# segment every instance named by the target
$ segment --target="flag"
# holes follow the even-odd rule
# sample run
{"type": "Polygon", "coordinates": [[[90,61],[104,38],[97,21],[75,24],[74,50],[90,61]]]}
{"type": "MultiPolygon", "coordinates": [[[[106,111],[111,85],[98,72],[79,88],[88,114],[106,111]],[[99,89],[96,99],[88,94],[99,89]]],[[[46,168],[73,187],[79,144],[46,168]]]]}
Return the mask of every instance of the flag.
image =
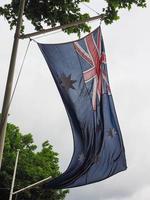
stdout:
{"type": "MultiPolygon", "coordinates": [[[[120,129],[113,101],[108,77],[104,45],[100,26],[96,30],[79,40],[73,42],[58,44],[45,44],[37,43],[44,56],[58,89],[65,107],[71,125],[74,143],[74,152],[70,163],[66,171],[59,176],[47,183],[47,187],[55,189],[75,187],[92,183],[103,180],[117,173],[126,169],[126,164],[125,153],[120,129]]],[[[64,138],[66,136],[63,132],[59,134],[64,134],[64,138]]]]}

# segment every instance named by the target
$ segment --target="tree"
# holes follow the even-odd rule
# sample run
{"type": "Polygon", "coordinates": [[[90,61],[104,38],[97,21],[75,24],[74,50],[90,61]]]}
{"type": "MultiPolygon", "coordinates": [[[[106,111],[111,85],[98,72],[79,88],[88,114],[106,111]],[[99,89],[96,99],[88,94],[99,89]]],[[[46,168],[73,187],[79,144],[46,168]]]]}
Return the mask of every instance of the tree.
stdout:
{"type": "MultiPolygon", "coordinates": [[[[90,2],[90,0],[59,0],[55,1],[51,0],[26,0],[26,3],[24,13],[25,18],[32,23],[36,30],[39,30],[43,29],[43,25],[45,24],[48,26],[54,27],[58,24],[62,25],[72,23],[70,22],[79,21],[90,17],[87,13],[82,13],[81,14],[79,5],[83,2],[90,2]]],[[[98,12],[100,12],[102,16],[102,17],[106,24],[110,24],[111,23],[115,20],[119,20],[119,16],[118,11],[123,8],[127,8],[129,10],[131,9],[133,5],[135,5],[139,7],[146,7],[146,0],[104,0],[107,4],[106,8],[103,8],[103,10],[98,12]]],[[[17,16],[19,4],[19,0],[12,0],[10,4],[6,4],[2,7],[0,7],[0,15],[4,16],[7,20],[10,25],[11,30],[16,24],[17,20],[17,16]]],[[[90,30],[90,28],[87,24],[83,24],[75,27],[69,28],[66,31],[69,32],[67,33],[76,32],[79,36],[81,31],[85,32],[90,30]]],[[[22,30],[22,32],[24,28],[23,26],[22,30]]]]}
{"type": "MultiPolygon", "coordinates": [[[[0,173],[0,200],[7,200],[9,195],[11,184],[17,149],[20,149],[20,153],[19,157],[16,178],[14,191],[18,190],[50,176],[53,178],[60,174],[59,170],[58,161],[58,153],[54,152],[51,145],[46,140],[42,145],[41,151],[37,152],[37,146],[33,143],[33,139],[31,134],[21,135],[19,128],[12,124],[7,124],[7,132],[6,136],[4,153],[2,169],[0,173]]],[[[23,200],[21,199],[28,200],[63,200],[67,194],[68,190],[46,190],[41,186],[32,189],[18,194],[17,200],[23,200]]]]}

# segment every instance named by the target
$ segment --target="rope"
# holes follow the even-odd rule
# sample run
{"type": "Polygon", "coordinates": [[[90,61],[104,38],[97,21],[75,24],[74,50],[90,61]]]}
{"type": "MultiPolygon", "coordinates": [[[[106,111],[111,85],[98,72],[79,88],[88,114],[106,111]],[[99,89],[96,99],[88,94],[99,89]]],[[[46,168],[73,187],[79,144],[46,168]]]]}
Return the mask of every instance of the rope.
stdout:
{"type": "MultiPolygon", "coordinates": [[[[34,39],[37,39],[49,36],[55,34],[62,32],[62,30],[60,30],[58,31],[52,32],[48,34],[43,35],[34,37],[34,39]]],[[[31,40],[33,40],[32,38],[31,40]]]]}
{"type": "Polygon", "coordinates": [[[82,2],[83,5],[98,15],[99,15],[101,14],[94,9],[87,5],[86,3],[82,2]]]}
{"type": "Polygon", "coordinates": [[[27,55],[28,50],[30,45],[31,40],[30,38],[26,49],[25,54],[22,61],[20,69],[18,74],[14,88],[11,96],[8,109],[9,109],[9,108],[11,104],[16,90],[19,80],[20,77],[23,69],[23,64],[24,66],[25,59],[27,55]]]}
{"type": "Polygon", "coordinates": [[[31,40],[32,39],[30,39],[26,49],[25,54],[23,58],[21,66],[18,74],[14,88],[11,96],[10,99],[9,103],[6,109],[6,113],[5,111],[4,116],[1,122],[0,126],[3,127],[3,126],[5,122],[5,120],[7,116],[8,111],[12,102],[18,83],[19,79],[20,78],[23,67],[25,60],[29,47],[31,40]]]}

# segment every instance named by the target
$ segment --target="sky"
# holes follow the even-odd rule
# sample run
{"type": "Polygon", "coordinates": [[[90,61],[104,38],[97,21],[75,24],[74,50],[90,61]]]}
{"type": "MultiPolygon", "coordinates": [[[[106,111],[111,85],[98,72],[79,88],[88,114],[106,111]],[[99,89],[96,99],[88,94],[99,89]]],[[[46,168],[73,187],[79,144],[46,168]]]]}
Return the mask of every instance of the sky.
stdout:
{"type": "MultiPolygon", "coordinates": [[[[120,20],[108,26],[102,23],[102,29],[105,45],[108,66],[109,78],[112,92],[119,121],[122,132],[126,153],[128,169],[104,181],[89,185],[71,189],[69,195],[67,195],[66,200],[78,200],[76,199],[88,200],[148,200],[150,195],[150,158],[149,154],[150,138],[150,122],[149,124],[150,108],[149,104],[150,100],[149,88],[150,86],[149,74],[150,74],[149,62],[150,54],[150,28],[149,24],[150,14],[150,3],[147,8],[143,9],[135,7],[129,12],[126,10],[120,12],[120,20]]],[[[66,169],[70,161],[73,150],[73,146],[72,135],[68,119],[60,97],[45,61],[34,41],[30,45],[19,82],[9,112],[9,122],[16,124],[20,128],[22,133],[32,133],[36,144],[40,150],[41,143],[48,139],[53,146],[55,151],[59,152],[60,162],[60,167],[62,172],[66,169]]],[[[0,87],[0,106],[2,106],[4,91],[13,41],[13,37],[14,31],[10,31],[7,22],[1,16],[0,23],[1,30],[0,34],[0,78],[1,82],[0,87]]],[[[54,43],[65,42],[77,39],[76,35],[67,35],[60,31],[51,34],[46,37],[36,39],[41,42],[54,43]]],[[[20,41],[15,74],[15,81],[17,76],[29,40],[20,41]]],[[[105,4],[104,1],[93,0],[88,5],[99,12],[105,4]]],[[[96,14],[82,4],[82,10],[88,12],[93,16],[96,14]]],[[[90,23],[93,31],[99,24],[99,21],[90,23]]],[[[28,25],[26,31],[31,33],[32,27],[28,25]]],[[[2,0],[0,5],[10,1],[2,0]]]]}

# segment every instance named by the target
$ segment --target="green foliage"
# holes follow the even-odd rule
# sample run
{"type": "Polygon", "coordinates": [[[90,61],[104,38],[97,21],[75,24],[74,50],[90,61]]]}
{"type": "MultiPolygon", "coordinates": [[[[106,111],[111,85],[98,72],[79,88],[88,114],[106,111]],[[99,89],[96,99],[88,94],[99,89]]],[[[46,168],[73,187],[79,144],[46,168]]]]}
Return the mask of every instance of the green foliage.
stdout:
{"type": "MultiPolygon", "coordinates": [[[[24,13],[25,18],[34,26],[36,30],[40,30],[43,29],[45,23],[45,25],[53,27],[57,25],[62,25],[71,23],[75,21],[79,21],[82,19],[86,19],[90,16],[86,13],[81,14],[79,5],[83,2],[90,2],[90,0],[35,0],[26,0],[25,8],[24,13]]],[[[118,11],[121,9],[126,8],[129,10],[132,8],[132,5],[135,5],[139,7],[146,7],[146,0],[105,0],[107,4],[107,8],[103,8],[102,12],[100,11],[106,24],[110,24],[114,21],[119,19],[118,11]]],[[[11,30],[15,25],[16,25],[19,5],[20,0],[12,0],[10,4],[6,4],[2,7],[0,7],[0,15],[4,16],[7,20],[10,25],[11,30]]],[[[90,32],[90,28],[87,24],[83,24],[78,26],[64,30],[68,33],[76,32],[79,36],[81,31],[86,32],[90,32]]],[[[23,25],[22,29],[22,33],[23,33],[24,27],[23,25]]]]}
{"type": "Polygon", "coordinates": [[[105,7],[103,10],[103,20],[104,20],[106,24],[110,24],[114,21],[119,19],[118,11],[121,9],[126,8],[129,10],[131,9],[133,5],[135,5],[139,7],[143,7],[142,8],[146,7],[146,0],[104,0],[106,1],[108,5],[106,9],[105,7]]]}
{"type": "MultiPolygon", "coordinates": [[[[27,20],[29,20],[36,30],[40,30],[43,29],[43,25],[45,24],[45,25],[53,27],[57,25],[58,24],[62,25],[74,22],[83,19],[89,18],[89,14],[82,14],[81,15],[79,6],[78,6],[80,2],[88,2],[88,0],[59,0],[55,1],[51,0],[26,0],[26,2],[24,12],[24,16],[25,16],[27,20]]],[[[0,15],[3,15],[7,20],[10,25],[10,29],[11,29],[16,25],[19,5],[20,0],[12,0],[11,4],[6,4],[2,7],[0,7],[0,15]]],[[[79,35],[81,31],[88,31],[91,29],[85,24],[79,26],[78,29],[70,29],[66,32],[70,33],[76,31],[79,35]]],[[[22,27],[22,33],[24,28],[25,27],[22,27]]]]}
{"type": "MultiPolygon", "coordinates": [[[[19,158],[17,170],[15,186],[15,190],[18,190],[50,176],[53,178],[60,174],[59,170],[58,161],[58,153],[54,152],[51,146],[47,140],[42,144],[42,148],[40,152],[35,151],[38,147],[33,143],[33,139],[31,134],[21,135],[19,128],[12,124],[8,124],[7,128],[7,132],[5,145],[3,161],[2,166],[2,170],[0,173],[0,200],[8,199],[9,191],[11,184],[12,178],[15,162],[17,149],[20,149],[20,153],[19,158]]],[[[27,200],[31,199],[42,200],[63,200],[68,192],[68,190],[44,190],[41,186],[37,186],[37,187],[27,191],[18,194],[17,200],[23,200],[21,199],[27,200]]]]}

